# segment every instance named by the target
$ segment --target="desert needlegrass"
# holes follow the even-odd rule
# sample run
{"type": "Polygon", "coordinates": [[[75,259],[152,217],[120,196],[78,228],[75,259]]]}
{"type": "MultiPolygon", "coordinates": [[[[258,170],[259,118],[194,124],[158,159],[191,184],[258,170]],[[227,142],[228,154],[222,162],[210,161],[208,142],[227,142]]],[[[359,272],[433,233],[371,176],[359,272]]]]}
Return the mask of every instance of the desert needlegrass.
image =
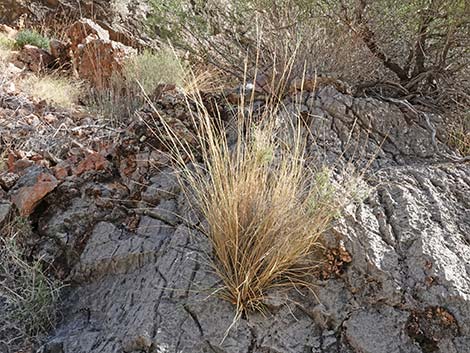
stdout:
{"type": "Polygon", "coordinates": [[[197,113],[193,115],[193,124],[197,127],[198,151],[180,141],[168,125],[159,133],[173,136],[170,143],[173,157],[181,173],[181,182],[189,198],[204,217],[207,225],[203,230],[212,245],[213,268],[224,284],[219,292],[222,298],[236,305],[236,320],[244,311],[263,310],[263,299],[274,289],[298,287],[311,287],[311,273],[319,262],[320,236],[331,226],[331,222],[338,214],[343,202],[337,200],[336,188],[331,179],[331,171],[326,168],[312,166],[305,153],[305,137],[299,124],[288,124],[289,133],[277,126],[276,119],[281,105],[271,102],[261,118],[256,119],[241,106],[237,121],[235,142],[230,142],[225,131],[206,110],[200,97],[196,96],[197,113]]]}

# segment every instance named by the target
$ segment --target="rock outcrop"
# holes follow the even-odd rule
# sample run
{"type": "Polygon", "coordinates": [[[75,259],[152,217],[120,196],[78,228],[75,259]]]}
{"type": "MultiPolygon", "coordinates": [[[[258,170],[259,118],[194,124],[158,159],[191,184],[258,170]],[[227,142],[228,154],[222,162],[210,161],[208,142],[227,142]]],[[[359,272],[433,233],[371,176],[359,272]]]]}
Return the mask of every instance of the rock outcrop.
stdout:
{"type": "Polygon", "coordinates": [[[110,39],[109,32],[89,19],[82,19],[72,24],[68,29],[67,34],[70,41],[70,50],[73,68],[76,74],[80,78],[89,81],[97,90],[102,90],[109,87],[113,79],[121,74],[125,60],[136,54],[136,50],[123,44],[110,39]]]}
{"type": "MultiPolygon", "coordinates": [[[[433,137],[440,120],[436,115],[417,116],[399,105],[345,95],[330,86],[286,102],[287,111],[303,111],[311,136],[310,153],[326,163],[334,163],[341,156],[361,167],[367,167],[364,177],[367,187],[366,198],[351,205],[325,238],[327,247],[342,249],[331,254],[342,254],[341,269],[316,281],[314,294],[293,290],[288,302],[282,293],[270,293],[266,315],[250,313],[233,325],[234,309],[230,303],[218,299],[215,291],[221,284],[208,264],[212,252],[207,241],[195,228],[202,220],[195,214],[180,191],[170,169],[150,167],[156,156],[121,146],[128,156],[111,162],[120,169],[120,177],[113,173],[111,167],[83,173],[80,184],[69,179],[48,196],[39,226],[42,237],[58,239],[62,245],[48,255],[53,258],[65,247],[68,251],[71,286],[63,293],[62,320],[43,348],[42,352],[173,352],[264,353],[268,352],[377,353],[462,353],[470,351],[470,238],[470,167],[468,163],[459,163],[456,155],[433,137]]],[[[287,112],[281,119],[290,119],[287,112]]]]}
{"type": "Polygon", "coordinates": [[[61,25],[61,19],[65,18],[78,20],[83,17],[92,18],[101,26],[110,32],[110,39],[133,47],[151,44],[151,40],[142,35],[146,20],[150,10],[148,3],[144,0],[122,0],[118,1],[110,0],[96,0],[92,1],[84,0],[77,1],[73,0],[8,0],[0,2],[0,23],[5,23],[11,25],[19,22],[44,25],[46,24],[50,27],[56,27],[61,25]]]}

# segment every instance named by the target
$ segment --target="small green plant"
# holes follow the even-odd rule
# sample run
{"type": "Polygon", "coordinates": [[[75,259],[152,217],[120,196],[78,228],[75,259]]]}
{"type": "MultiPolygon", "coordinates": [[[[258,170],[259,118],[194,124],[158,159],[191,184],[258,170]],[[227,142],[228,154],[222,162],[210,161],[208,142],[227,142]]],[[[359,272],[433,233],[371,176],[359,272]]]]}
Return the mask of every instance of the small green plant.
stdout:
{"type": "Polygon", "coordinates": [[[6,50],[10,50],[14,48],[15,44],[15,41],[12,39],[0,34],[0,49],[6,50]]]}
{"type": "Polygon", "coordinates": [[[47,50],[49,49],[49,39],[37,32],[38,31],[26,29],[19,32],[16,37],[15,46],[20,49],[26,45],[33,45],[42,49],[47,50]]]}

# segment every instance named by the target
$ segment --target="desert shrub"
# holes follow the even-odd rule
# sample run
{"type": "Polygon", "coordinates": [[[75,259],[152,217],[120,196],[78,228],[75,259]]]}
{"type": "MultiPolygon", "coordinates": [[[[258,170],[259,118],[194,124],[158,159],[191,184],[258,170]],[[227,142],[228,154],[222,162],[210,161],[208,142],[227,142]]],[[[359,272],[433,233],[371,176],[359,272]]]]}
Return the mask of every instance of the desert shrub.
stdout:
{"type": "Polygon", "coordinates": [[[356,95],[406,99],[420,109],[430,109],[444,116],[456,117],[453,121],[448,119],[449,129],[445,128],[448,142],[462,152],[462,141],[467,140],[470,133],[468,125],[460,123],[470,103],[470,71],[468,67],[468,58],[470,43],[470,8],[467,0],[414,0],[405,2],[397,0],[239,0],[228,2],[217,0],[201,1],[179,0],[149,0],[155,11],[149,22],[149,28],[155,34],[171,41],[177,47],[191,53],[192,57],[202,59],[240,81],[248,74],[250,80],[260,73],[274,74],[281,70],[295,53],[296,61],[292,68],[291,78],[320,74],[337,78],[351,84],[356,95]]]}
{"type": "Polygon", "coordinates": [[[64,108],[70,108],[77,103],[79,98],[82,93],[82,88],[80,83],[64,76],[52,75],[31,75],[20,82],[19,85],[24,92],[39,100],[44,100],[49,103],[64,108]]]}
{"type": "Polygon", "coordinates": [[[377,80],[393,80],[400,83],[408,92],[432,93],[442,82],[459,73],[466,64],[469,44],[469,8],[464,0],[416,0],[405,2],[394,0],[338,0],[334,1],[320,0],[313,1],[295,0],[239,0],[228,3],[219,0],[201,1],[175,0],[170,1],[150,0],[155,12],[149,24],[158,35],[171,39],[175,44],[206,58],[228,72],[239,74],[243,71],[244,58],[248,57],[254,66],[261,64],[267,67],[274,65],[273,58],[277,58],[280,68],[284,64],[281,58],[288,57],[298,47],[300,68],[307,62],[307,71],[333,72],[354,84],[377,80]]]}
{"type": "Polygon", "coordinates": [[[41,48],[45,50],[49,50],[49,39],[42,35],[38,32],[34,30],[26,29],[21,31],[17,34],[15,43],[16,47],[21,48],[25,45],[33,45],[37,47],[41,48]]]}
{"type": "Polygon", "coordinates": [[[158,52],[145,51],[142,53],[129,59],[125,64],[121,73],[116,73],[111,79],[107,88],[103,90],[91,90],[88,102],[91,108],[116,123],[120,123],[133,116],[134,112],[140,108],[145,102],[145,95],[152,96],[160,85],[167,84],[182,88],[185,76],[185,69],[184,65],[172,51],[168,49],[164,49],[158,52]]]}

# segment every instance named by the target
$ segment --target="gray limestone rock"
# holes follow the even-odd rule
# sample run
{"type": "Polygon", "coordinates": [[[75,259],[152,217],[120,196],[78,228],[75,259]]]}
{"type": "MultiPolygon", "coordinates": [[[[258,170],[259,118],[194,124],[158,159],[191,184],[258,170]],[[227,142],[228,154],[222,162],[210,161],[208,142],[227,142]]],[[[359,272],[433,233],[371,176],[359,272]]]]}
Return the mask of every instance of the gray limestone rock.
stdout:
{"type": "Polygon", "coordinates": [[[326,237],[326,244],[340,238],[353,259],[340,275],[315,283],[315,296],[307,291],[292,291],[286,303],[274,295],[267,301],[267,314],[251,313],[234,323],[234,306],[213,294],[221,284],[210,265],[211,251],[207,238],[192,228],[198,221],[197,216],[188,216],[188,205],[176,188],[173,180],[166,175],[156,176],[144,194],[145,201],[153,204],[148,213],[142,216],[135,231],[125,230],[109,222],[101,222],[95,225],[72,273],[73,284],[64,294],[63,319],[49,339],[65,353],[164,352],[201,353],[205,352],[232,353],[467,353],[470,345],[470,165],[450,162],[435,152],[436,147],[449,154],[447,147],[432,142],[432,135],[423,121],[405,116],[398,106],[372,99],[352,98],[327,87],[305,102],[312,116],[309,127],[317,143],[309,145],[311,154],[321,152],[327,162],[336,160],[341,153],[345,159],[355,160],[359,166],[368,164],[375,155],[364,181],[368,184],[368,196],[361,202],[350,205],[326,237]]]}

